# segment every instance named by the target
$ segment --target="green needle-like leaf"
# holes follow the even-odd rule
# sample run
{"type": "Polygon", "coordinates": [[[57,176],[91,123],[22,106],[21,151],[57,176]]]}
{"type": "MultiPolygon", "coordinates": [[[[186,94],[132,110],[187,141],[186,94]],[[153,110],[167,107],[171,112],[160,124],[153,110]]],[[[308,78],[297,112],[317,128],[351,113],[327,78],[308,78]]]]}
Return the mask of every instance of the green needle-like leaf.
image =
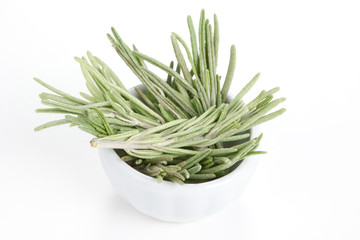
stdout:
{"type": "Polygon", "coordinates": [[[112,69],[102,60],[88,51],[85,57],[74,57],[80,66],[89,93],[79,92],[82,99],[70,95],[51,86],[36,78],[37,82],[52,92],[39,94],[41,102],[50,108],[35,109],[39,113],[49,113],[64,114],[66,118],[49,122],[35,128],[35,132],[50,127],[69,123],[70,127],[74,126],[94,136],[90,143],[94,147],[115,149],[122,160],[141,173],[157,179],[158,182],[169,181],[179,184],[207,182],[226,175],[246,157],[266,153],[257,150],[263,135],[253,138],[251,128],[275,118],[284,113],[284,108],[270,112],[286,99],[285,98],[273,99],[279,88],[261,92],[252,100],[245,103],[243,98],[257,81],[260,75],[256,74],[238,93],[234,99],[228,97],[234,77],[236,62],[236,45],[231,46],[228,67],[224,82],[217,71],[219,55],[219,23],[215,13],[213,27],[202,9],[197,31],[195,30],[192,18],[188,15],[187,22],[190,35],[190,45],[177,33],[171,33],[171,41],[177,62],[171,61],[170,65],[166,65],[152,57],[142,53],[133,45],[127,45],[115,28],[111,28],[112,35],[106,35],[116,52],[142,84],[142,88],[134,88],[137,94],[132,95],[112,69]],[[157,74],[150,65],[157,67],[164,75],[157,74]]]}

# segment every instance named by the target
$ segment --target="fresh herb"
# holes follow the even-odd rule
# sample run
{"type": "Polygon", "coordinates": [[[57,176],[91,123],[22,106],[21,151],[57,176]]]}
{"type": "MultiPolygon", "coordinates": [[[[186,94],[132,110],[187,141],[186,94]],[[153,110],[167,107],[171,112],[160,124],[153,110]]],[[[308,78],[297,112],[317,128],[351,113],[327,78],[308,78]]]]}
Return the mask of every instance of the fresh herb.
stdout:
{"type": "Polygon", "coordinates": [[[102,60],[88,52],[87,57],[75,58],[80,65],[90,94],[80,93],[82,99],[67,94],[35,78],[36,81],[54,93],[40,93],[42,103],[50,107],[35,110],[42,113],[57,113],[66,114],[64,118],[44,124],[36,128],[35,131],[62,124],[69,124],[95,136],[91,143],[92,147],[122,149],[121,158],[139,171],[149,176],[156,177],[160,183],[163,179],[182,184],[208,181],[225,175],[246,156],[264,153],[255,151],[263,135],[250,140],[249,129],[278,116],[285,112],[285,108],[268,113],[286,99],[282,98],[273,99],[273,95],[279,88],[263,91],[254,99],[246,105],[242,99],[259,78],[260,74],[256,74],[252,80],[241,90],[231,102],[227,102],[227,97],[234,74],[236,62],[236,47],[230,46],[230,59],[225,79],[221,88],[221,77],[217,74],[219,37],[219,27],[216,15],[214,15],[214,29],[202,9],[197,35],[191,17],[187,19],[190,35],[190,48],[178,34],[172,32],[171,39],[177,63],[176,69],[173,61],[169,66],[151,57],[139,52],[134,45],[132,50],[112,27],[112,35],[107,35],[117,53],[138,78],[146,88],[144,92],[136,88],[140,99],[130,94],[116,75],[102,60]],[[148,68],[146,63],[153,65],[168,73],[165,81],[148,68]],[[225,142],[241,141],[241,143],[227,148],[225,142]]]}

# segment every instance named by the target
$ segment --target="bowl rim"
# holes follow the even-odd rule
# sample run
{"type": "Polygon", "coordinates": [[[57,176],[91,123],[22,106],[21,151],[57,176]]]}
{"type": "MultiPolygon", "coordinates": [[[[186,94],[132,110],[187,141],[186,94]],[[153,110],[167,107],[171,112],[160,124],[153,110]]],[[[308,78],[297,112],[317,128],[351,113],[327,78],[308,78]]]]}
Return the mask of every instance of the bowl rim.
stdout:
{"type": "MultiPolygon", "coordinates": [[[[119,164],[123,166],[128,170],[125,170],[135,178],[145,184],[149,184],[156,183],[157,185],[168,186],[178,186],[182,188],[207,188],[225,184],[245,169],[253,161],[255,165],[255,158],[258,156],[251,156],[245,157],[235,169],[229,173],[219,178],[209,181],[201,183],[185,183],[182,185],[165,180],[159,183],[158,183],[156,178],[151,177],[138,171],[132,167],[128,165],[125,161],[121,160],[120,156],[116,153],[114,149],[101,149],[100,147],[99,151],[107,151],[112,153],[110,154],[118,160],[119,164]]],[[[254,130],[252,127],[250,134],[250,138],[254,138],[254,130]]]]}

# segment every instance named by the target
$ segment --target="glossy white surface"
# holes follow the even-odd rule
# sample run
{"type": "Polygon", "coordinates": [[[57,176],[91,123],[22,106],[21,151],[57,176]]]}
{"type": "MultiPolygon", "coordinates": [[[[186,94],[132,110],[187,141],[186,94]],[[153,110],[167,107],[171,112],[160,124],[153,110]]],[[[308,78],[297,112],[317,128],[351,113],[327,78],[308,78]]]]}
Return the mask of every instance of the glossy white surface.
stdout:
{"type": "Polygon", "coordinates": [[[251,156],[247,158],[231,173],[218,179],[206,183],[194,184],[185,184],[181,186],[172,182],[164,181],[158,184],[155,178],[152,178],[140,173],[121,160],[114,150],[110,149],[99,149],[100,158],[108,176],[112,184],[119,194],[134,207],[144,214],[163,221],[174,222],[184,222],[197,220],[215,213],[222,209],[237,198],[240,193],[244,190],[255,170],[258,160],[258,156],[251,156]]]}

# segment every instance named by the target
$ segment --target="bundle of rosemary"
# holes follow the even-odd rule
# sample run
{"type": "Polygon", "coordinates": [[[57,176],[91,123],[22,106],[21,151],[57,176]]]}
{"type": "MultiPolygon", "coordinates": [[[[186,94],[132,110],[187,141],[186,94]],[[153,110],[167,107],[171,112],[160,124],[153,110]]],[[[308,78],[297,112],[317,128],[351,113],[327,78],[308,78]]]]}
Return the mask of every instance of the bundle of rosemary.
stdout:
{"type": "Polygon", "coordinates": [[[231,45],[230,59],[226,76],[223,85],[217,71],[219,36],[219,27],[216,15],[214,15],[214,28],[210,23],[202,9],[197,36],[191,17],[187,19],[190,35],[191,49],[179,35],[172,33],[171,38],[177,64],[172,63],[168,66],[138,51],[134,45],[132,50],[112,27],[112,35],[107,35],[117,53],[142,83],[145,89],[136,88],[139,98],[129,93],[115,73],[102,60],[88,52],[87,57],[75,58],[80,65],[90,94],[80,92],[83,99],[72,96],[53,87],[36,78],[36,81],[54,93],[40,93],[41,103],[51,107],[35,110],[41,113],[57,113],[66,114],[64,118],[41,125],[35,131],[54,126],[68,123],[95,136],[91,143],[92,147],[122,149],[121,158],[139,171],[149,176],[155,177],[160,181],[167,180],[179,183],[203,182],[220,177],[230,172],[232,167],[247,156],[264,152],[255,151],[263,135],[250,140],[249,129],[255,126],[278,116],[284,112],[285,108],[268,113],[286,99],[282,98],[273,100],[273,95],[279,88],[263,91],[249,103],[245,103],[242,99],[259,78],[259,73],[239,92],[231,102],[227,102],[227,95],[233,78],[236,62],[236,47],[231,45]],[[148,68],[146,63],[156,66],[168,74],[166,82],[148,68]],[[241,144],[227,146],[223,143],[242,140],[241,144]],[[180,47],[185,50],[185,56],[180,47]]]}

